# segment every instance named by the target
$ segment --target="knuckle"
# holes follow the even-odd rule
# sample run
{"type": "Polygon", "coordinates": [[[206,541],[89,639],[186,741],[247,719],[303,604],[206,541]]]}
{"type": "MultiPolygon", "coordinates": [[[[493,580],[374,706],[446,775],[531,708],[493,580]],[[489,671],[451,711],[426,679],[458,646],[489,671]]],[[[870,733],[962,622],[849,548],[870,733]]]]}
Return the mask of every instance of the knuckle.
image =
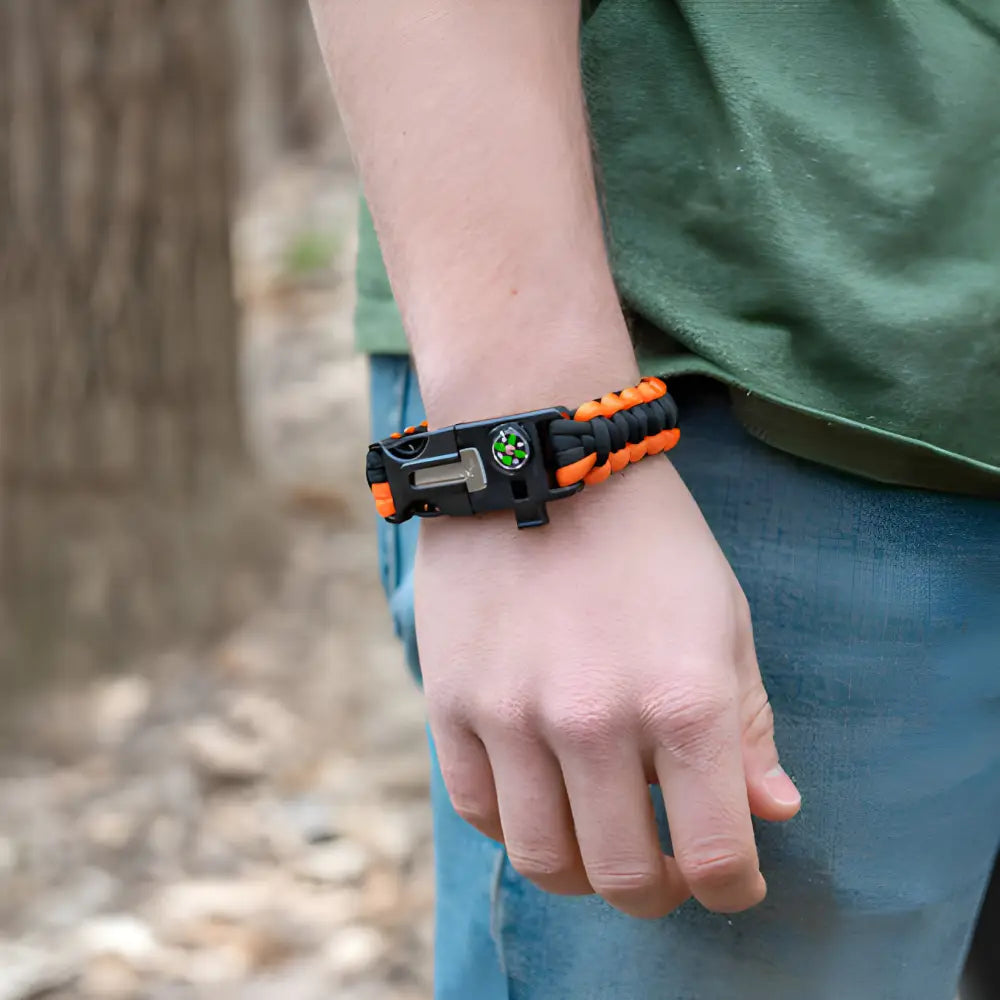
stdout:
{"type": "Polygon", "coordinates": [[[552,848],[540,846],[507,845],[507,857],[512,867],[521,875],[531,881],[540,882],[562,878],[570,873],[574,867],[573,860],[567,855],[552,848]]]}
{"type": "Polygon", "coordinates": [[[533,717],[531,706],[525,698],[508,696],[494,699],[480,709],[479,713],[483,726],[500,733],[525,734],[531,729],[533,717]]]}
{"type": "Polygon", "coordinates": [[[452,807],[459,816],[471,825],[482,830],[488,829],[493,831],[498,825],[498,814],[495,804],[485,797],[467,794],[460,791],[453,791],[450,796],[452,807]]]}
{"type": "Polygon", "coordinates": [[[461,818],[474,827],[491,835],[499,829],[499,816],[496,802],[493,794],[488,794],[482,789],[471,787],[462,775],[444,773],[443,777],[453,809],[461,818]]]}
{"type": "Polygon", "coordinates": [[[676,752],[703,750],[713,745],[718,740],[718,729],[732,709],[732,697],[722,686],[703,686],[682,692],[674,692],[669,696],[655,701],[644,713],[653,729],[667,748],[676,752]]]}
{"type": "Polygon", "coordinates": [[[544,714],[546,730],[555,744],[566,749],[583,751],[606,744],[620,728],[617,712],[607,706],[581,706],[572,704],[549,708],[544,714]]]}
{"type": "Polygon", "coordinates": [[[739,633],[752,635],[753,629],[753,621],[752,612],[747,598],[742,588],[737,585],[735,590],[734,599],[734,606],[733,610],[736,627],[739,633]]]}
{"type": "Polygon", "coordinates": [[[438,726],[462,724],[470,717],[469,702],[461,693],[451,686],[435,685],[432,679],[425,683],[424,695],[429,717],[432,727],[438,726]]]}
{"type": "Polygon", "coordinates": [[[744,879],[756,869],[756,860],[748,851],[735,847],[724,847],[716,845],[707,850],[696,850],[688,856],[678,857],[678,863],[685,879],[692,888],[700,890],[717,890],[724,889],[744,879]]]}
{"type": "Polygon", "coordinates": [[[588,878],[594,890],[610,902],[649,895],[659,889],[662,881],[661,874],[654,869],[632,864],[632,865],[588,867],[588,878]]]}
{"type": "Polygon", "coordinates": [[[772,706],[764,689],[760,688],[751,694],[744,705],[743,713],[746,720],[744,727],[744,739],[751,744],[757,743],[774,737],[774,715],[772,706]]]}

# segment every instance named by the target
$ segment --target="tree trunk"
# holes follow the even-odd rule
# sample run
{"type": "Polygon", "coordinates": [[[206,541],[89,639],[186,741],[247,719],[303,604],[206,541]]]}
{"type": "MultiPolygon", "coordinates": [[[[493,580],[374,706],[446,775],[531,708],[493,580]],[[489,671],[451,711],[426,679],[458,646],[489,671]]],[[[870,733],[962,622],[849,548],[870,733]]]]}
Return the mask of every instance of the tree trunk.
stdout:
{"type": "Polygon", "coordinates": [[[0,7],[0,378],[0,506],[3,595],[17,659],[28,668],[53,651],[64,660],[112,660],[135,642],[218,617],[220,547],[235,547],[223,509],[245,468],[239,409],[237,319],[232,293],[230,250],[232,64],[226,4],[189,0],[4,0],[0,7]]]}
{"type": "Polygon", "coordinates": [[[314,30],[307,0],[231,0],[241,90],[237,109],[241,181],[244,188],[252,191],[281,159],[289,155],[321,152],[326,156],[349,160],[349,155],[330,94],[330,88],[314,30]]]}

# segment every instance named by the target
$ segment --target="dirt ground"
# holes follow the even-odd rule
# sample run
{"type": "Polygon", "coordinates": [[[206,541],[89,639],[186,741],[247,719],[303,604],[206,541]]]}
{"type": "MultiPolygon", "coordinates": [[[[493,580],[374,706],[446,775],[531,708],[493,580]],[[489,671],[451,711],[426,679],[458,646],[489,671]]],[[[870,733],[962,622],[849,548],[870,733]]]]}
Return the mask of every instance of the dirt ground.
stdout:
{"type": "Polygon", "coordinates": [[[341,163],[285,164],[247,200],[234,237],[239,295],[244,309],[244,368],[248,424],[264,484],[285,514],[289,556],[273,598],[225,640],[203,649],[184,644],[72,691],[39,693],[23,712],[40,739],[0,759],[0,1000],[40,997],[122,1000],[270,1000],[419,1000],[430,996],[432,913],[430,820],[426,800],[428,766],[421,701],[403,666],[377,581],[373,520],[361,471],[367,436],[366,367],[350,346],[356,191],[351,171],[341,163]]]}

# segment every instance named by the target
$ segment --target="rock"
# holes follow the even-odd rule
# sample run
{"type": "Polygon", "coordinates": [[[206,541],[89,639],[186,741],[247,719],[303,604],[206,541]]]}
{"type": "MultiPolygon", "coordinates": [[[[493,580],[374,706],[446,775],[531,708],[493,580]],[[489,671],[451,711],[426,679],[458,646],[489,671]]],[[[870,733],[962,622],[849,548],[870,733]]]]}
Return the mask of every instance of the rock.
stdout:
{"type": "Polygon", "coordinates": [[[118,745],[127,737],[148,709],[152,695],[150,682],[141,676],[129,675],[102,682],[96,686],[91,707],[91,715],[97,739],[106,746],[118,745]]]}
{"type": "Polygon", "coordinates": [[[323,913],[316,907],[311,914],[299,907],[298,890],[294,883],[252,879],[248,881],[202,881],[176,885],[165,891],[150,907],[150,914],[167,945],[158,955],[157,964],[163,977],[199,984],[219,983],[242,978],[258,971],[282,966],[296,956],[317,948],[329,933],[328,927],[305,922],[302,918],[323,913]]]}
{"type": "Polygon", "coordinates": [[[283,800],[279,805],[281,822],[296,834],[300,843],[315,845],[329,842],[338,838],[344,832],[335,820],[334,806],[328,798],[315,795],[304,795],[297,798],[283,800]]]}
{"type": "MultiPolygon", "coordinates": [[[[280,969],[272,969],[239,985],[237,993],[229,993],[213,996],[210,1000],[279,1000],[284,997],[293,1000],[345,1000],[329,970],[320,956],[308,957],[284,964],[280,969]]],[[[381,993],[375,1000],[397,1000],[392,991],[381,993]]],[[[427,1000],[426,996],[418,1000],[427,1000]]]]}
{"type": "Polygon", "coordinates": [[[74,929],[80,922],[106,907],[111,903],[119,889],[119,883],[106,870],[87,866],[78,871],[75,877],[54,886],[45,893],[35,898],[32,907],[33,918],[37,926],[47,929],[74,929]]]}
{"type": "Polygon", "coordinates": [[[238,982],[246,977],[250,970],[245,952],[237,946],[228,946],[184,953],[182,962],[176,970],[176,978],[198,986],[213,987],[238,982]]]}
{"type": "Polygon", "coordinates": [[[365,883],[361,899],[362,911],[365,918],[385,924],[407,919],[407,915],[400,910],[403,899],[403,886],[398,872],[381,867],[371,872],[365,883]]]}
{"type": "Polygon", "coordinates": [[[19,852],[18,847],[15,841],[8,837],[0,836],[0,876],[9,874],[17,868],[19,857],[19,852]]]}
{"type": "Polygon", "coordinates": [[[243,953],[248,968],[254,971],[268,969],[283,965],[312,942],[305,939],[300,931],[283,919],[271,917],[251,927],[242,928],[238,939],[234,942],[243,953]]]}
{"type": "Polygon", "coordinates": [[[384,759],[376,759],[372,761],[369,770],[374,782],[385,796],[395,799],[409,798],[425,803],[429,795],[430,769],[428,756],[423,747],[415,748],[410,747],[406,752],[395,754],[384,759]]]}
{"type": "Polygon", "coordinates": [[[57,953],[51,949],[24,943],[0,940],[0,1000],[30,1000],[67,984],[76,978],[79,968],[78,956],[57,953]]]}
{"type": "Polygon", "coordinates": [[[173,857],[181,851],[185,837],[184,825],[174,816],[161,815],[155,818],[150,826],[147,841],[154,854],[166,857],[173,857]]]}
{"type": "Polygon", "coordinates": [[[175,944],[196,946],[202,942],[205,925],[215,922],[236,924],[246,922],[268,911],[275,897],[275,885],[269,881],[256,878],[225,880],[202,880],[177,883],[168,887],[154,900],[149,909],[149,916],[160,933],[175,944]]]}
{"type": "Polygon", "coordinates": [[[317,785],[331,800],[341,802],[356,802],[371,790],[371,781],[365,760],[352,754],[339,753],[324,762],[317,777],[317,785]]]}
{"type": "Polygon", "coordinates": [[[197,843],[198,857],[207,861],[216,856],[221,867],[220,872],[228,869],[233,872],[240,870],[240,860],[267,863],[273,859],[274,853],[270,845],[269,832],[265,823],[261,819],[259,804],[247,794],[225,794],[208,799],[203,809],[197,843]]]}
{"type": "Polygon", "coordinates": [[[345,839],[315,846],[295,862],[294,871],[299,877],[312,881],[329,884],[344,884],[360,880],[368,870],[371,860],[369,852],[359,844],[345,839]]]}
{"type": "Polygon", "coordinates": [[[97,847],[117,851],[125,847],[132,838],[136,827],[136,816],[120,810],[93,808],[83,817],[81,825],[84,835],[97,847]]]}
{"type": "Polygon", "coordinates": [[[185,732],[184,739],[194,766],[203,779],[211,783],[244,783],[257,781],[264,777],[268,771],[270,762],[266,746],[258,737],[241,734],[218,719],[204,718],[190,725],[185,732]]]}
{"type": "Polygon", "coordinates": [[[426,911],[426,916],[418,920],[415,927],[415,933],[421,954],[427,956],[432,956],[433,952],[435,936],[435,931],[433,915],[433,911],[426,911]]]}
{"type": "Polygon", "coordinates": [[[298,931],[280,919],[266,918],[257,923],[244,925],[226,924],[205,925],[199,945],[181,949],[179,954],[188,957],[199,956],[210,970],[214,967],[221,968],[224,963],[229,972],[187,970],[183,960],[179,969],[176,961],[172,962],[174,977],[203,981],[229,977],[238,973],[241,978],[253,973],[282,966],[314,942],[304,940],[298,931]],[[216,955],[215,960],[208,956],[216,955]]]}
{"type": "Polygon", "coordinates": [[[105,954],[92,959],[85,968],[80,978],[79,985],[80,994],[90,1000],[136,1000],[142,995],[142,978],[134,967],[122,957],[111,954],[105,954]]]}
{"type": "Polygon", "coordinates": [[[185,739],[192,761],[203,778],[213,783],[247,783],[257,781],[273,771],[275,766],[296,744],[295,738],[299,727],[298,719],[276,700],[254,692],[243,692],[232,701],[224,719],[204,717],[187,727],[185,739]]]}
{"type": "Polygon", "coordinates": [[[235,678],[254,678],[265,677],[275,674],[280,670],[282,663],[271,646],[248,635],[231,637],[215,650],[214,659],[221,671],[235,678]]]}
{"type": "Polygon", "coordinates": [[[78,944],[82,952],[89,957],[114,956],[137,967],[145,967],[155,962],[160,947],[150,926],[136,916],[122,913],[103,916],[92,919],[82,926],[78,935],[78,944]]]}
{"type": "Polygon", "coordinates": [[[345,977],[356,976],[371,969],[385,954],[386,942],[382,935],[376,929],[360,925],[355,925],[342,928],[336,932],[325,950],[325,957],[332,970],[345,977]]]}
{"type": "MultiPolygon", "coordinates": [[[[414,815],[413,811],[385,807],[373,822],[368,831],[368,839],[375,850],[385,858],[399,864],[413,856],[422,838],[426,836],[428,823],[422,815],[414,815]]],[[[426,807],[422,807],[421,813],[427,812],[426,807]]]]}
{"type": "Polygon", "coordinates": [[[244,691],[231,704],[228,711],[228,717],[233,727],[249,736],[257,738],[273,752],[278,752],[287,748],[293,742],[300,725],[299,720],[277,700],[252,691],[244,691]]]}
{"type": "Polygon", "coordinates": [[[356,922],[362,916],[362,895],[357,886],[333,886],[322,884],[303,884],[296,887],[297,892],[285,891],[281,896],[288,918],[299,926],[311,930],[320,940],[325,940],[332,929],[356,922]]]}

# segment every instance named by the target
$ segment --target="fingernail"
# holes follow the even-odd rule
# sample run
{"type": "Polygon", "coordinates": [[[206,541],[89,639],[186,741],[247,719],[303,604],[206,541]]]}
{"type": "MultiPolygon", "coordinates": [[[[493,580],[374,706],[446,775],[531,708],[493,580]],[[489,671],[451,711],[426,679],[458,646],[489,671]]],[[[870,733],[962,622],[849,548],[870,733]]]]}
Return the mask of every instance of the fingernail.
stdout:
{"type": "Polygon", "coordinates": [[[798,806],[801,802],[801,795],[792,781],[782,767],[777,765],[765,774],[764,779],[768,792],[778,804],[789,806],[798,806]]]}

